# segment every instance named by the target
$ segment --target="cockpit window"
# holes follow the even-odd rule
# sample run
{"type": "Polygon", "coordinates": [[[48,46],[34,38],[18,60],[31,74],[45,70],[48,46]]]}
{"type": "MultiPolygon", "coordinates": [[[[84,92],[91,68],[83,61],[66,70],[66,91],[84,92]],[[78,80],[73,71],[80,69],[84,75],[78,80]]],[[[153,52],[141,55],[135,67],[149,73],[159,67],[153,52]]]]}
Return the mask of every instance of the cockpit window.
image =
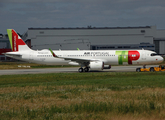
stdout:
{"type": "Polygon", "coordinates": [[[159,54],[156,53],[152,53],[151,56],[155,56],[159,54]]]}

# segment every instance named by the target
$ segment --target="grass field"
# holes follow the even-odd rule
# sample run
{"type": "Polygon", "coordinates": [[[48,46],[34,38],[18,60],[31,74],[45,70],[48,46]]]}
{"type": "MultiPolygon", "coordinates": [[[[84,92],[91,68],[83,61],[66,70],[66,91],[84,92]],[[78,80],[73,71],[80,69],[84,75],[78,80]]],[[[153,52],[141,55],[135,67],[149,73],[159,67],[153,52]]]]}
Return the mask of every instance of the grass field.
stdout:
{"type": "Polygon", "coordinates": [[[19,120],[26,119],[32,119],[39,120],[43,119],[48,120],[52,119],[59,120],[73,120],[71,119],[79,120],[98,120],[103,119],[116,120],[160,120],[165,119],[165,85],[164,72],[156,72],[152,73],[148,72],[141,73],[131,72],[100,72],[96,73],[83,73],[79,74],[75,73],[35,74],[21,75],[0,75],[0,113],[1,119],[19,120]]]}

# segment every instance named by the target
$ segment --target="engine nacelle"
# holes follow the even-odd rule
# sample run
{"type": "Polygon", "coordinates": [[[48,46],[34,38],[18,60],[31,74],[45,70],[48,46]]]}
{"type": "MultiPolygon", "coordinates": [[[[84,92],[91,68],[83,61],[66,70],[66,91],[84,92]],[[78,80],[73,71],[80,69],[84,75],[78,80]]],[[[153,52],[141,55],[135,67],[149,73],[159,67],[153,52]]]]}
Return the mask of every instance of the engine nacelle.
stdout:
{"type": "Polygon", "coordinates": [[[104,69],[111,69],[111,65],[104,65],[104,69]]]}
{"type": "Polygon", "coordinates": [[[93,70],[103,70],[104,66],[104,62],[98,61],[93,61],[95,62],[90,62],[90,69],[93,70]]]}
{"type": "Polygon", "coordinates": [[[76,62],[70,62],[67,64],[72,65],[78,66],[80,64],[76,62]]]}

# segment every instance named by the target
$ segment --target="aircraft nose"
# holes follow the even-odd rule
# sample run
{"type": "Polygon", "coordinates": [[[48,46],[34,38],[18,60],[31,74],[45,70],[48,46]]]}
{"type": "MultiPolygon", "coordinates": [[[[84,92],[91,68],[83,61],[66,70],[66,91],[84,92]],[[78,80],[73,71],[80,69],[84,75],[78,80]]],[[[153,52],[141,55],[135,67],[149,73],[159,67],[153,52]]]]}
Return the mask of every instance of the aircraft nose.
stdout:
{"type": "Polygon", "coordinates": [[[162,61],[163,63],[164,59],[162,56],[162,61]]]}
{"type": "Polygon", "coordinates": [[[157,60],[160,62],[163,62],[164,60],[164,58],[160,56],[157,60]]]}

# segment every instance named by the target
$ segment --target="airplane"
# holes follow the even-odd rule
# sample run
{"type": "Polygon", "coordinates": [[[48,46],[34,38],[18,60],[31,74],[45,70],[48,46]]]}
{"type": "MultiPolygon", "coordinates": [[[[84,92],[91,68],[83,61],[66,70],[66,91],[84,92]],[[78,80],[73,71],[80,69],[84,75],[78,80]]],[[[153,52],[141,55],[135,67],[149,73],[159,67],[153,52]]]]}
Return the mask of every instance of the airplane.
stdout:
{"type": "Polygon", "coordinates": [[[113,65],[136,65],[134,64],[143,65],[151,64],[156,63],[154,64],[160,63],[164,60],[163,57],[162,57],[155,52],[148,50],[143,50],[145,49],[139,50],[53,50],[49,49],[39,50],[34,50],[30,49],[16,32],[12,29],[7,29],[7,31],[12,51],[13,52],[9,52],[3,53],[7,56],[16,59],[29,62],[41,64],[54,65],[77,65],[81,67],[77,70],[81,73],[82,72],[87,72],[90,70],[97,70],[110,69],[112,64],[113,65]]]}

